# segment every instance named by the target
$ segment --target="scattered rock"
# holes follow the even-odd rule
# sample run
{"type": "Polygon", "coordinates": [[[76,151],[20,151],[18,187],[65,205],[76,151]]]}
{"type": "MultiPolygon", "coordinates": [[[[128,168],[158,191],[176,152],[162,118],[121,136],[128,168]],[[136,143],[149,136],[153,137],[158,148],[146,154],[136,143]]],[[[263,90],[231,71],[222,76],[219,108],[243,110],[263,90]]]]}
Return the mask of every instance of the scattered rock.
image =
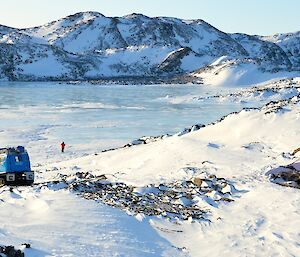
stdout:
{"type": "Polygon", "coordinates": [[[145,136],[138,139],[132,141],[132,142],[125,145],[123,146],[126,147],[131,147],[136,145],[147,144],[158,141],[171,136],[172,135],[167,134],[166,135],[154,136],[145,136]]]}
{"type": "MultiPolygon", "coordinates": [[[[86,199],[99,201],[110,206],[121,209],[126,212],[136,217],[141,217],[141,215],[152,216],[159,216],[167,219],[171,221],[186,220],[209,220],[210,211],[208,207],[212,206],[217,207],[220,202],[228,202],[233,201],[232,196],[233,186],[223,178],[218,178],[213,175],[201,174],[201,177],[193,177],[189,180],[177,181],[155,185],[151,184],[142,187],[138,187],[118,182],[110,182],[105,175],[95,176],[87,172],[78,172],[74,175],[59,175],[59,179],[65,187],[81,195],[86,199]],[[204,207],[198,204],[201,198],[207,203],[204,207]]],[[[52,186],[47,183],[47,187],[52,186]]]]}
{"type": "Polygon", "coordinates": [[[182,136],[188,133],[199,130],[200,129],[205,127],[205,125],[203,124],[196,124],[192,126],[184,129],[184,130],[176,134],[178,136],[182,136]]]}
{"type": "Polygon", "coordinates": [[[31,245],[28,243],[24,243],[21,245],[26,247],[24,248],[28,248],[26,249],[31,248],[31,245]]]}

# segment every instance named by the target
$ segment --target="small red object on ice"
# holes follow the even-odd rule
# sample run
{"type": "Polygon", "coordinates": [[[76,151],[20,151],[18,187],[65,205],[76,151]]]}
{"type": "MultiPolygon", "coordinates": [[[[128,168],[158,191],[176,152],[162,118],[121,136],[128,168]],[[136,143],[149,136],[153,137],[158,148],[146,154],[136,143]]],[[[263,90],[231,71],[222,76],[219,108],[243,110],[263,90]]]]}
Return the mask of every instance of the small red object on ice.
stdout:
{"type": "Polygon", "coordinates": [[[61,152],[64,152],[65,147],[65,143],[63,141],[61,144],[61,152]]]}

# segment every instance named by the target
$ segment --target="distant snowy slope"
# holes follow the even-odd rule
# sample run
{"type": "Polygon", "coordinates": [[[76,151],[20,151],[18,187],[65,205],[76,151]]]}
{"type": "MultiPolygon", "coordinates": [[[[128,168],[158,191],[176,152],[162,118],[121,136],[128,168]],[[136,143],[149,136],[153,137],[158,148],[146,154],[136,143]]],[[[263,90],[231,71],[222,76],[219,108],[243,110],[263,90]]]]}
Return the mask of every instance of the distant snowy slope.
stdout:
{"type": "Polygon", "coordinates": [[[264,40],[272,42],[276,44],[282,48],[285,52],[289,58],[293,65],[294,69],[300,70],[300,32],[295,32],[297,33],[288,33],[276,34],[272,36],[270,36],[260,37],[264,40]]]}
{"type": "Polygon", "coordinates": [[[279,46],[274,43],[262,40],[257,37],[244,34],[237,34],[239,33],[231,35],[235,40],[240,43],[247,52],[249,58],[255,59],[257,61],[262,64],[265,69],[270,71],[275,70],[283,70],[290,69],[292,65],[291,62],[286,54],[279,46]]]}
{"type": "Polygon", "coordinates": [[[3,60],[4,65],[0,66],[0,78],[12,80],[79,79],[96,79],[118,77],[134,77],[139,76],[160,77],[184,75],[204,67],[211,65],[217,60],[227,60],[238,61],[248,58],[253,60],[258,69],[264,73],[275,73],[279,71],[285,71],[298,70],[300,61],[299,52],[299,37],[297,33],[284,36],[277,35],[270,37],[251,36],[244,34],[228,34],[221,31],[202,20],[185,20],[167,17],[150,17],[140,14],[132,14],[121,17],[108,17],[96,12],[80,12],[38,27],[22,29],[17,29],[0,26],[0,56],[3,60]],[[10,45],[10,54],[8,59],[5,53],[10,45]],[[33,63],[22,57],[26,55],[33,63]]]}
{"type": "Polygon", "coordinates": [[[10,27],[9,27],[1,25],[0,26],[0,37],[2,37],[9,33],[14,32],[12,31],[16,31],[18,30],[10,27]]]}
{"type": "Polygon", "coordinates": [[[97,51],[109,49],[121,49],[134,46],[137,47],[146,46],[150,47],[167,46],[171,48],[177,49],[181,47],[188,47],[198,54],[207,54],[215,56],[224,55],[237,55],[245,53],[239,44],[232,40],[230,36],[216,29],[204,21],[198,20],[192,21],[188,23],[182,20],[173,18],[152,18],[139,14],[133,14],[118,18],[114,18],[106,17],[101,14],[93,12],[86,12],[72,15],[55,22],[50,23],[40,27],[27,29],[22,31],[28,35],[45,40],[50,44],[55,45],[69,52],[78,53],[83,53],[97,50],[97,51]]]}
{"type": "Polygon", "coordinates": [[[230,60],[225,60],[221,62],[210,65],[195,71],[190,75],[197,78],[202,80],[204,84],[218,86],[227,86],[231,87],[238,86],[249,86],[253,84],[263,83],[270,80],[282,78],[289,78],[300,75],[298,72],[293,72],[282,70],[275,72],[267,72],[259,66],[260,61],[255,59],[247,58],[248,59],[230,60]]]}

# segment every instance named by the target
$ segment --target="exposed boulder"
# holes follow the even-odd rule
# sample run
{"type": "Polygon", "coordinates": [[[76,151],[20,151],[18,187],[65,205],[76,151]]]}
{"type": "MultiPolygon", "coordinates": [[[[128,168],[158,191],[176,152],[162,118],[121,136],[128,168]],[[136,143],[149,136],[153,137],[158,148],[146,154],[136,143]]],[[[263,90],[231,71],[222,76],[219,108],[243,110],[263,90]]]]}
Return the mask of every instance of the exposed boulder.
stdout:
{"type": "Polygon", "coordinates": [[[25,255],[21,250],[15,249],[15,247],[13,246],[0,246],[0,256],[11,257],[25,257],[25,255]]]}
{"type": "Polygon", "coordinates": [[[280,185],[291,187],[298,188],[300,189],[300,161],[298,161],[286,166],[281,166],[277,168],[271,170],[266,173],[269,177],[271,182],[276,183],[280,185]]]}

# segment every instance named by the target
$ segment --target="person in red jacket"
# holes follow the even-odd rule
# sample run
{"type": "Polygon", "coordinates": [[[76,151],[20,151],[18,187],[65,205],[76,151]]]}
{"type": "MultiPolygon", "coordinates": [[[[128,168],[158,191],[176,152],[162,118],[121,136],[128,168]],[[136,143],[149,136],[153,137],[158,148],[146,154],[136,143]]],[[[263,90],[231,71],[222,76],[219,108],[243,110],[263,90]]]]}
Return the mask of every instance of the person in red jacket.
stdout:
{"type": "Polygon", "coordinates": [[[61,144],[61,151],[63,154],[65,147],[65,143],[63,141],[61,144]]]}

